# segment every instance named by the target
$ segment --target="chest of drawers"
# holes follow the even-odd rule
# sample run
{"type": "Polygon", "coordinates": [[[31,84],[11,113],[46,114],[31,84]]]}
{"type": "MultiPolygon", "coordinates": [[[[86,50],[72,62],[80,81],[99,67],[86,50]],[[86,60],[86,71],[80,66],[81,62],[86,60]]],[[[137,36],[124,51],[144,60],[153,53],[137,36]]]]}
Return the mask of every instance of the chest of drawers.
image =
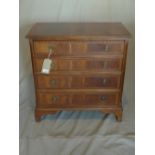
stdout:
{"type": "Polygon", "coordinates": [[[114,113],[118,121],[121,121],[122,117],[122,108],[121,101],[122,95],[126,61],[128,44],[128,40],[130,36],[128,32],[121,23],[37,23],[32,28],[27,35],[30,45],[31,55],[35,87],[36,97],[35,120],[40,122],[42,114],[43,115],[55,113],[61,110],[98,110],[105,113],[114,113]],[[47,58],[50,50],[54,51],[50,57],[53,61],[50,73],[46,75],[41,73],[41,70],[44,59],[47,58]]]}

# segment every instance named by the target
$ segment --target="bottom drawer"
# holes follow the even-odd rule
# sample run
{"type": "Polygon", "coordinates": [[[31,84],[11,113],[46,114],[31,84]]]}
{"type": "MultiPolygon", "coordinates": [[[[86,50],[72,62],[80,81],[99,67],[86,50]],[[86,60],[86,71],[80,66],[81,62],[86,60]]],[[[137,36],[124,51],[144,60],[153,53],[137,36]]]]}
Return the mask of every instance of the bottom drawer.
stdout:
{"type": "Polygon", "coordinates": [[[73,107],[80,106],[98,106],[102,107],[103,106],[107,106],[116,105],[118,100],[118,93],[108,93],[90,94],[73,94],[65,93],[67,94],[61,93],[39,93],[37,94],[38,106],[45,107],[68,107],[75,106],[73,107]]]}

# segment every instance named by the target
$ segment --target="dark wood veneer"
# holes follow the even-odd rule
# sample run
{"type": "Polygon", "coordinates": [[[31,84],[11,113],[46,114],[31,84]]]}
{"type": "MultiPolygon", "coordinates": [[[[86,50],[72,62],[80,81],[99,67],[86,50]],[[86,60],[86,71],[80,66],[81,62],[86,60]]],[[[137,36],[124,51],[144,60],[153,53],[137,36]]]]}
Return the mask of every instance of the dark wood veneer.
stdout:
{"type": "Polygon", "coordinates": [[[55,113],[60,110],[99,110],[105,113],[114,113],[118,121],[121,121],[122,117],[122,107],[121,102],[127,54],[128,40],[130,36],[129,32],[126,29],[121,23],[36,23],[27,35],[30,45],[31,54],[36,94],[36,104],[35,115],[36,121],[40,121],[42,115],[55,113]],[[54,53],[49,57],[54,61],[54,65],[49,75],[45,75],[41,74],[41,70],[43,59],[47,57],[51,46],[54,53]]]}

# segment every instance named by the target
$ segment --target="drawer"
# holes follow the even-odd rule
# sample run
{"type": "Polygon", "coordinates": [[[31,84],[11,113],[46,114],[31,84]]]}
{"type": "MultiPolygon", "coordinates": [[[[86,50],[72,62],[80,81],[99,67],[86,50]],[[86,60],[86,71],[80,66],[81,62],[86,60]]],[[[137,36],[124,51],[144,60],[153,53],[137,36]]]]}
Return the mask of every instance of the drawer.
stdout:
{"type": "Polygon", "coordinates": [[[96,105],[105,106],[116,105],[118,97],[117,94],[110,94],[104,93],[102,94],[94,94],[80,95],[76,94],[78,95],[73,95],[72,98],[72,103],[73,105],[88,106],[98,106],[96,105]]]}
{"type": "Polygon", "coordinates": [[[49,89],[47,88],[54,89],[60,89],[65,88],[63,89],[68,88],[69,88],[69,84],[70,84],[68,75],[67,77],[65,76],[54,76],[42,75],[38,75],[36,78],[37,83],[37,87],[40,89],[44,88],[45,89],[49,89]]]}
{"type": "MultiPolygon", "coordinates": [[[[95,58],[97,59],[71,59],[73,60],[69,59],[51,59],[53,60],[53,64],[52,67],[51,72],[54,71],[89,71],[98,71],[96,70],[103,71],[121,71],[122,65],[122,59],[120,58],[102,59],[99,59],[95,58]]],[[[37,59],[39,58],[35,59],[34,58],[35,66],[35,71],[37,72],[41,72],[42,65],[43,63],[43,59],[37,59]]]]}
{"type": "Polygon", "coordinates": [[[54,57],[55,56],[59,56],[76,55],[82,55],[87,54],[85,55],[96,54],[102,55],[111,54],[122,54],[122,53],[124,50],[124,42],[122,41],[84,41],[46,41],[35,41],[34,44],[34,49],[35,55],[38,55],[47,56],[50,50],[50,48],[52,48],[54,57]]]}
{"type": "Polygon", "coordinates": [[[37,93],[38,104],[41,106],[51,105],[52,106],[67,105],[69,104],[69,99],[70,99],[69,95],[63,94],[57,94],[51,93],[53,94],[47,93],[37,93]]]}
{"type": "Polygon", "coordinates": [[[118,94],[116,93],[111,93],[113,94],[108,93],[96,94],[81,94],[59,93],[51,93],[53,94],[47,93],[39,93],[37,94],[38,100],[38,105],[43,107],[44,106],[54,107],[61,106],[65,107],[80,106],[87,106],[85,107],[92,106],[107,106],[116,105],[118,100],[118,94]]]}
{"type": "Polygon", "coordinates": [[[120,76],[113,76],[115,75],[109,76],[105,75],[101,76],[95,75],[97,76],[92,76],[88,75],[90,76],[82,76],[84,77],[78,76],[73,76],[71,82],[71,88],[83,88],[87,89],[88,87],[88,89],[95,88],[113,89],[119,88],[120,82],[120,76]]]}
{"type": "Polygon", "coordinates": [[[78,54],[76,53],[85,54],[83,53],[88,54],[102,54],[100,55],[107,54],[122,54],[124,50],[124,42],[122,41],[97,41],[81,42],[76,42],[76,41],[71,43],[71,50],[73,55],[78,54]]]}
{"type": "MultiPolygon", "coordinates": [[[[60,59],[52,59],[53,64],[51,68],[51,72],[54,71],[64,71],[71,70],[70,67],[70,65],[72,62],[68,60],[62,59],[64,60],[60,59]]],[[[41,72],[43,61],[45,59],[40,59],[36,58],[35,60],[34,58],[35,68],[36,73],[37,72],[41,72]]]]}
{"type": "Polygon", "coordinates": [[[69,55],[69,43],[66,41],[35,41],[34,44],[34,49],[35,55],[40,55],[45,56],[47,57],[50,50],[51,48],[53,51],[53,55],[59,56],[64,55],[69,55]]]}
{"type": "Polygon", "coordinates": [[[37,87],[40,89],[61,89],[74,88],[72,89],[79,88],[107,88],[112,89],[119,88],[120,82],[120,76],[116,76],[112,75],[111,76],[107,75],[97,76],[99,75],[93,76],[80,76],[76,75],[64,76],[58,76],[38,75],[36,78],[37,83],[37,87]]]}
{"type": "Polygon", "coordinates": [[[122,63],[122,59],[118,58],[110,59],[99,59],[95,58],[97,59],[92,60],[94,59],[86,60],[76,60],[72,62],[72,70],[82,70],[97,71],[95,70],[104,71],[109,71],[107,70],[116,71],[120,71],[121,69],[122,63]]]}

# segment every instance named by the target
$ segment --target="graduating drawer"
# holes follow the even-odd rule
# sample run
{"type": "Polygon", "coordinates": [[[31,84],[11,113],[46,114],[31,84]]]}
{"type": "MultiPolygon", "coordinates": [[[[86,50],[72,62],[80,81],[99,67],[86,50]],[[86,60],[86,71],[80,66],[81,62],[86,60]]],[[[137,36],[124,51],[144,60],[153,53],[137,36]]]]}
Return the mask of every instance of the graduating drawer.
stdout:
{"type": "Polygon", "coordinates": [[[94,76],[90,77],[85,77],[84,86],[87,88],[109,88],[107,89],[111,88],[112,89],[119,88],[120,84],[120,76],[99,76],[101,77],[97,76],[94,76]]]}
{"type": "Polygon", "coordinates": [[[69,77],[67,76],[55,76],[51,75],[53,76],[43,75],[39,75],[36,77],[37,81],[36,79],[37,83],[37,87],[40,89],[45,88],[49,89],[47,88],[54,89],[58,89],[69,88],[69,83],[70,85],[69,81],[69,77]]]}
{"type": "Polygon", "coordinates": [[[38,56],[38,55],[47,57],[50,51],[51,49],[52,51],[52,55],[57,56],[69,55],[70,50],[69,47],[69,43],[66,41],[35,41],[34,44],[34,54],[38,56]]]}
{"type": "MultiPolygon", "coordinates": [[[[59,59],[54,59],[53,57],[52,61],[53,61],[52,65],[51,72],[54,71],[89,71],[98,71],[96,70],[103,71],[121,71],[122,67],[122,59],[120,58],[106,58],[98,59],[100,58],[92,59],[59,59]]],[[[40,59],[36,58],[35,60],[34,58],[35,66],[35,71],[37,72],[41,72],[42,65],[43,63],[43,59],[40,59]]]]}
{"type": "Polygon", "coordinates": [[[118,95],[116,94],[104,93],[102,94],[92,94],[80,95],[76,94],[78,95],[73,95],[72,98],[72,103],[73,105],[88,106],[105,106],[116,105],[118,99],[118,95]]]}
{"type": "Polygon", "coordinates": [[[53,56],[57,56],[82,55],[86,54],[87,55],[101,55],[118,54],[122,54],[124,50],[124,42],[122,41],[84,41],[46,41],[35,41],[34,44],[34,54],[38,56],[38,55],[46,57],[50,51],[51,49],[53,52],[53,56]]]}
{"type": "Polygon", "coordinates": [[[95,58],[97,59],[88,59],[74,60],[72,63],[72,69],[75,70],[82,70],[97,71],[95,70],[104,71],[120,71],[122,66],[122,59],[120,58],[103,59],[99,59],[95,58]]]}
{"type": "Polygon", "coordinates": [[[119,88],[120,82],[120,76],[112,75],[99,75],[91,76],[93,75],[84,76],[74,75],[66,76],[62,75],[60,76],[50,75],[52,76],[44,75],[38,75],[37,77],[36,75],[37,87],[37,88],[42,89],[64,89],[71,88],[75,89],[81,88],[85,89],[90,88],[99,88],[112,89],[119,88]]]}
{"type": "Polygon", "coordinates": [[[124,50],[124,42],[122,41],[94,41],[84,42],[80,42],[74,41],[76,42],[71,42],[71,50],[73,55],[80,54],[99,54],[103,55],[110,54],[122,54],[124,50]]]}
{"type": "Polygon", "coordinates": [[[84,77],[80,76],[80,77],[78,76],[72,77],[72,81],[71,86],[73,88],[95,88],[93,89],[97,88],[110,89],[110,88],[112,89],[119,88],[120,82],[120,76],[115,76],[113,75],[109,76],[105,75],[101,76],[95,75],[97,76],[92,76],[88,75],[90,76],[82,76],[84,77]]]}
{"type": "Polygon", "coordinates": [[[51,93],[37,93],[38,101],[39,106],[58,106],[65,105],[69,105],[70,101],[68,100],[70,99],[69,94],[67,95],[68,94],[54,93],[49,94],[51,93]]]}
{"type": "Polygon", "coordinates": [[[116,105],[118,100],[118,94],[116,93],[110,93],[90,94],[86,93],[81,94],[77,93],[37,93],[38,99],[38,105],[44,107],[42,106],[54,107],[58,107],[56,106],[63,107],[70,107],[75,106],[73,107],[84,106],[107,106],[116,105]]]}
{"type": "MultiPolygon", "coordinates": [[[[70,68],[70,64],[73,63],[69,60],[65,59],[52,59],[52,63],[53,61],[51,68],[51,72],[54,71],[63,71],[72,70],[70,68]]],[[[44,59],[35,58],[34,60],[35,66],[35,72],[41,72],[43,61],[44,59]]]]}

